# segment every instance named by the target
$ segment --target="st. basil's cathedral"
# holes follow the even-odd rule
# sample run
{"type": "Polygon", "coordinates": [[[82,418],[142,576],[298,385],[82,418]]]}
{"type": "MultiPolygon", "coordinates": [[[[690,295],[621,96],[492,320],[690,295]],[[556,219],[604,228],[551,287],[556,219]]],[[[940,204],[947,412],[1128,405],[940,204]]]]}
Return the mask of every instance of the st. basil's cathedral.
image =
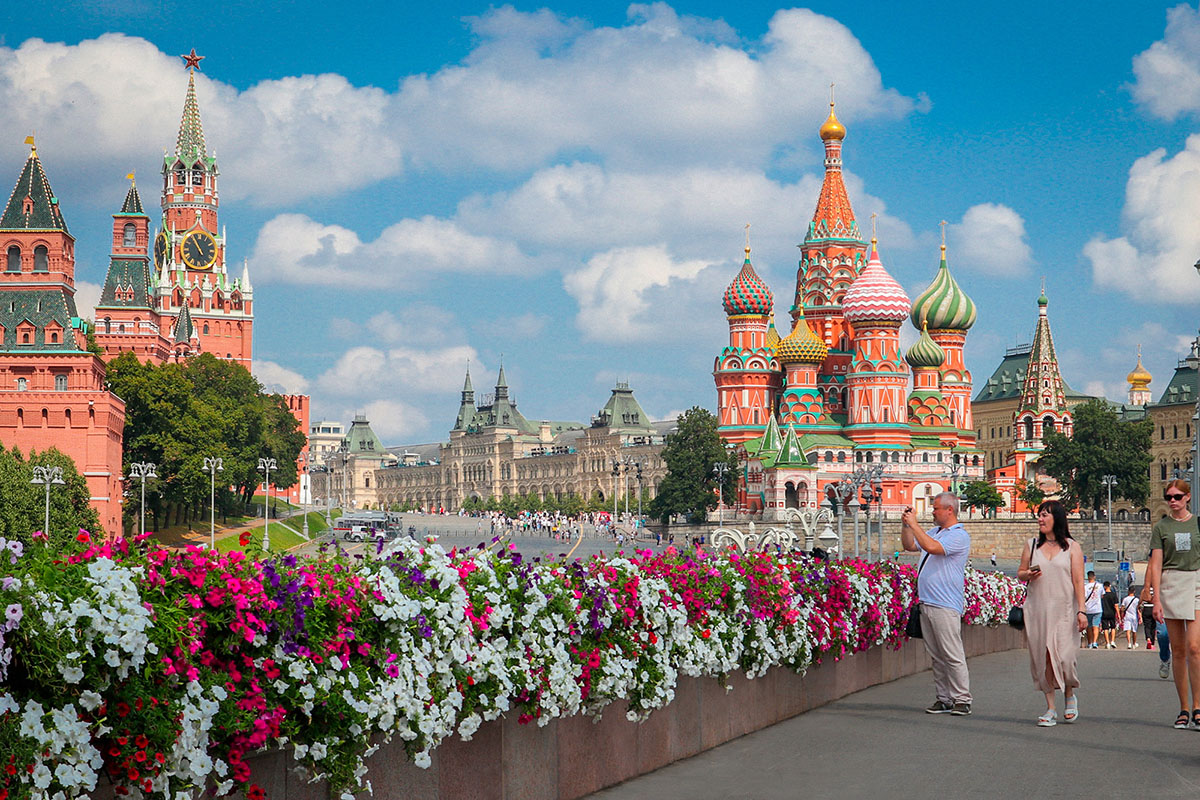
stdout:
{"type": "Polygon", "coordinates": [[[894,514],[910,504],[920,513],[930,510],[933,496],[984,476],[984,460],[977,445],[971,410],[971,376],[962,357],[967,333],[976,320],[976,306],[951,275],[943,243],[940,263],[931,284],[913,302],[882,264],[874,236],[868,247],[859,229],[842,178],[842,147],[846,132],[831,106],[830,115],[819,131],[825,147],[825,174],[817,206],[802,245],[789,333],[781,338],[774,324],[773,294],[753,268],[748,241],[743,266],[724,294],[730,341],[715,360],[719,434],[737,452],[741,466],[737,503],[739,512],[778,521],[789,508],[816,508],[826,501],[828,489],[863,468],[879,466],[882,508],[894,514]],[[907,319],[921,332],[906,353],[900,353],[900,327],[907,319]]]}

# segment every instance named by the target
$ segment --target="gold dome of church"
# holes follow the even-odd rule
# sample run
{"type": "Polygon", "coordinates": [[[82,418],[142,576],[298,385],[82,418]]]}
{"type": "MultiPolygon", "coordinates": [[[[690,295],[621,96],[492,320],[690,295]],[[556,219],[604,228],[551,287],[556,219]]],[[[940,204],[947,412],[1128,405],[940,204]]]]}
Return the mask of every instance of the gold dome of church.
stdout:
{"type": "Polygon", "coordinates": [[[1129,373],[1126,380],[1134,389],[1144,389],[1148,387],[1152,380],[1152,375],[1142,366],[1139,344],[1136,368],[1130,373],[1129,373]]]}
{"type": "Polygon", "coordinates": [[[846,129],[837,118],[834,109],[834,102],[831,100],[829,117],[821,127],[819,131],[820,138],[824,141],[833,140],[844,140],[846,133],[846,129]]]}

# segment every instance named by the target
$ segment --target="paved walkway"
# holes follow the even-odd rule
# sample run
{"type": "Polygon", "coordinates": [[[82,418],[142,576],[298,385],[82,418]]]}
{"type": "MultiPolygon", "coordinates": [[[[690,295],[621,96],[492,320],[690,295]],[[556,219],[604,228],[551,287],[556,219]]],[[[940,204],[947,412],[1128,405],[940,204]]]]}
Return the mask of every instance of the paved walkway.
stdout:
{"type": "Polygon", "coordinates": [[[1033,723],[1045,704],[1031,682],[1026,650],[982,656],[970,661],[974,713],[967,718],[922,713],[933,697],[929,671],[869,689],[591,796],[597,800],[736,798],[771,800],[776,798],[1083,797],[1196,797],[1200,790],[1200,732],[1175,730],[1170,726],[1178,710],[1172,681],[1159,679],[1157,652],[1119,650],[1080,652],[1080,720],[1075,724],[1040,729],[1033,723]]]}

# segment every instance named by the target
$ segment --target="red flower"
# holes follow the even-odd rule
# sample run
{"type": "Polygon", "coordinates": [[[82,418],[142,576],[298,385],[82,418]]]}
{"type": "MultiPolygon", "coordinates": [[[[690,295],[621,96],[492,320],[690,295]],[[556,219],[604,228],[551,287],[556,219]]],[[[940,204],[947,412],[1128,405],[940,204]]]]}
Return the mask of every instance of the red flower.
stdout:
{"type": "Polygon", "coordinates": [[[239,543],[241,546],[245,546],[249,544],[251,537],[249,531],[242,533],[239,537],[239,543]]]}
{"type": "MultiPolygon", "coordinates": [[[[118,703],[116,711],[119,717],[126,717],[130,712],[130,708],[128,704],[122,701],[118,703]]],[[[123,740],[121,743],[124,744],[123,740]]]]}
{"type": "Polygon", "coordinates": [[[86,531],[80,530],[80,531],[76,538],[77,541],[85,544],[90,543],[90,535],[86,531]]]}
{"type": "Polygon", "coordinates": [[[265,792],[262,788],[255,784],[253,784],[247,789],[246,796],[247,800],[263,800],[266,796],[265,792]]]}
{"type": "Polygon", "coordinates": [[[710,638],[711,632],[709,629],[705,629],[701,631],[701,637],[705,639],[706,639],[710,638]]]}

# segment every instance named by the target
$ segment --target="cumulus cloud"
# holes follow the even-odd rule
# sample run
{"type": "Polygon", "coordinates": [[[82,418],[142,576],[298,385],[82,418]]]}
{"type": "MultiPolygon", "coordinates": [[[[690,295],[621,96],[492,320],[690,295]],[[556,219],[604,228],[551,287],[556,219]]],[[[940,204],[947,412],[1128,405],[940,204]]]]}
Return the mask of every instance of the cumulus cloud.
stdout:
{"type": "Polygon", "coordinates": [[[78,315],[85,319],[94,319],[95,307],[99,301],[102,293],[103,287],[99,284],[83,281],[75,281],[75,301],[78,315]]]}
{"type": "MultiPolygon", "coordinates": [[[[155,155],[175,143],[188,77],[177,58],[163,53],[144,39],[113,33],[72,45],[29,39],[16,48],[0,48],[0,120],[8,130],[38,131],[40,150],[58,167],[94,175],[98,169],[112,172],[112,181],[98,181],[101,190],[118,195],[119,177],[132,168],[160,163],[155,155]]],[[[299,76],[262,82],[242,92],[197,72],[196,89],[209,150],[221,159],[224,199],[246,198],[260,203],[279,203],[316,195],[330,195],[400,173],[402,148],[389,117],[390,95],[379,88],[356,88],[340,75],[299,76]],[[371,158],[346,158],[347,152],[371,153],[371,158]]]]}
{"type": "Polygon", "coordinates": [[[309,381],[299,373],[272,361],[256,359],[252,362],[251,372],[267,391],[285,394],[304,394],[308,392],[309,386],[309,381]]]}
{"type": "Polygon", "coordinates": [[[912,111],[913,101],[885,87],[869,54],[842,23],[802,8],[775,12],[762,39],[738,45],[727,25],[680,16],[665,3],[631,5],[626,26],[590,28],[578,22],[502,9],[473,20],[473,31],[482,41],[462,64],[405,79],[397,99],[398,119],[408,124],[406,137],[413,160],[440,166],[463,162],[504,170],[531,168],[568,152],[588,151],[613,164],[728,163],[747,158],[765,160],[825,114],[828,84],[839,81],[839,106],[848,118],[895,117],[912,111]]]}
{"type": "Polygon", "coordinates": [[[1131,88],[1134,98],[1152,113],[1167,120],[1173,120],[1183,114],[1200,112],[1200,11],[1184,4],[1169,10],[1167,14],[1167,25],[1163,39],[1155,42],[1146,50],[1133,59],[1133,69],[1136,79],[1131,88]]]}
{"type": "Polygon", "coordinates": [[[1200,133],[1189,136],[1183,150],[1169,158],[1161,147],[1134,162],[1127,181],[1123,219],[1124,236],[1110,239],[1102,235],[1095,236],[1084,247],[1083,254],[1091,261],[1094,281],[1098,286],[1115,289],[1142,300],[1176,303],[1194,302],[1200,295],[1193,266],[1200,251],[1200,231],[1194,223],[1200,213],[1200,133]]]}
{"type": "Polygon", "coordinates": [[[1014,277],[1026,274],[1032,262],[1032,250],[1026,239],[1025,223],[1021,215],[1008,206],[994,203],[981,203],[967,209],[959,223],[948,226],[947,235],[955,268],[982,272],[1004,277],[1014,277]]]}
{"type": "Polygon", "coordinates": [[[388,227],[373,241],[363,242],[356,232],[342,226],[317,222],[304,214],[281,214],[268,221],[260,230],[251,257],[255,283],[284,282],[345,287],[388,288],[407,286],[432,274],[459,273],[519,274],[531,272],[538,268],[536,260],[526,255],[513,243],[496,238],[469,233],[454,222],[427,216],[420,219],[404,219],[388,227]]]}
{"type": "Polygon", "coordinates": [[[398,444],[429,427],[430,421],[426,415],[413,406],[399,400],[374,400],[361,409],[369,421],[373,430],[384,442],[385,446],[398,444]]]}
{"type": "Polygon", "coordinates": [[[579,303],[577,326],[590,340],[630,342],[654,335],[674,338],[697,331],[689,322],[695,317],[688,313],[696,301],[705,297],[711,306],[713,297],[719,297],[724,275],[713,262],[698,260],[676,260],[664,246],[614,248],[594,256],[582,268],[565,275],[563,286],[579,303]]]}
{"type": "Polygon", "coordinates": [[[316,386],[321,391],[333,395],[346,396],[357,392],[366,397],[373,397],[427,392],[442,393],[458,391],[461,387],[462,373],[455,369],[447,369],[447,365],[479,363],[478,355],[472,346],[460,345],[441,349],[397,347],[386,350],[368,346],[353,347],[342,355],[337,362],[317,379],[316,386]]]}

